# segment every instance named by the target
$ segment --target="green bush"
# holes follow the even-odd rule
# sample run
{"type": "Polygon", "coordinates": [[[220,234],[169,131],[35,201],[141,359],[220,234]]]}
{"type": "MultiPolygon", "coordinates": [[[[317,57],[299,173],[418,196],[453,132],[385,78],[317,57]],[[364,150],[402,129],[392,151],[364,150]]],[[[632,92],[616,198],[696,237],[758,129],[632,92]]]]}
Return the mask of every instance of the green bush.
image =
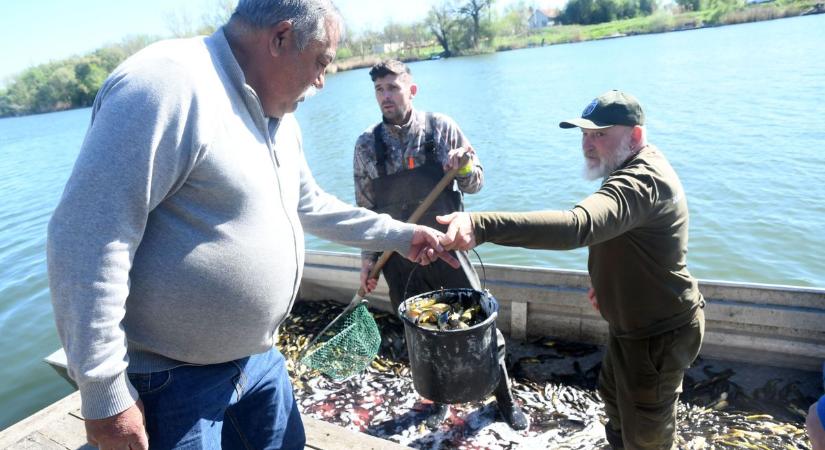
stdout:
{"type": "Polygon", "coordinates": [[[349,58],[353,56],[353,50],[348,47],[338,48],[336,58],[340,60],[341,59],[349,58]]]}

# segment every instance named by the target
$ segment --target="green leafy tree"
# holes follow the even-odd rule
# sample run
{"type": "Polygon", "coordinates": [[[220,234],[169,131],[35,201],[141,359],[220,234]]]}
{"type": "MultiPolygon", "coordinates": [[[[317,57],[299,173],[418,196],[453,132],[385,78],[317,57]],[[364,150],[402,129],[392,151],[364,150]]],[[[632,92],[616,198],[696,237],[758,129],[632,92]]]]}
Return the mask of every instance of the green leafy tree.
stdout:
{"type": "Polygon", "coordinates": [[[456,12],[450,1],[446,1],[432,6],[428,13],[425,23],[435,37],[439,44],[443,48],[442,56],[447,57],[452,56],[456,49],[453,47],[454,41],[458,39],[457,33],[458,21],[456,16],[456,12]]]}
{"type": "MultiPolygon", "coordinates": [[[[119,43],[105,46],[85,56],[68,58],[64,60],[41,65],[27,69],[12,79],[5,90],[0,91],[0,116],[30,114],[91,105],[97,92],[109,74],[122,62],[131,55],[159,39],[154,36],[138,35],[125,38],[119,43]]],[[[228,20],[235,8],[237,0],[215,0],[215,6],[203,18],[199,26],[190,25],[194,22],[184,18],[185,27],[179,27],[179,34],[207,34],[212,32],[228,20]]]]}
{"type": "Polygon", "coordinates": [[[418,23],[410,25],[404,24],[399,24],[391,22],[383,28],[383,42],[390,43],[401,43],[402,47],[399,51],[401,55],[414,51],[418,52],[418,48],[426,41],[429,35],[423,23],[418,23]]]}
{"type": "Polygon", "coordinates": [[[17,114],[26,114],[34,112],[33,107],[37,93],[47,83],[47,76],[42,65],[24,71],[11,85],[8,89],[9,104],[13,107],[17,114]]]}
{"type": "Polygon", "coordinates": [[[366,53],[369,54],[375,53],[374,52],[375,47],[383,43],[384,41],[383,35],[379,32],[375,31],[368,31],[363,33],[361,40],[366,53]]]}
{"type": "Polygon", "coordinates": [[[470,0],[458,9],[458,12],[469,20],[470,28],[469,36],[471,45],[473,49],[478,49],[482,35],[484,32],[482,23],[484,19],[483,17],[485,10],[488,11],[490,10],[494,0],[470,0]]]}
{"type": "Polygon", "coordinates": [[[0,93],[0,117],[4,117],[17,115],[16,107],[12,103],[7,91],[3,89],[0,93]]]}
{"type": "Polygon", "coordinates": [[[619,17],[619,7],[618,3],[612,0],[596,0],[595,5],[594,3],[595,8],[593,12],[593,16],[591,18],[591,23],[600,23],[609,22],[615,20],[619,17]]]}
{"type": "Polygon", "coordinates": [[[642,13],[640,14],[645,16],[653,14],[658,8],[658,3],[654,0],[639,0],[639,11],[642,13]]]}
{"type": "Polygon", "coordinates": [[[522,0],[521,2],[507,6],[504,11],[502,17],[496,22],[496,33],[500,35],[516,36],[528,33],[528,20],[530,13],[528,8],[522,0]]]}
{"type": "Polygon", "coordinates": [[[44,75],[44,80],[33,94],[29,108],[30,112],[41,113],[56,110],[69,109],[72,105],[72,98],[77,88],[77,82],[75,77],[73,67],[64,63],[63,64],[53,63],[46,65],[43,71],[44,75]]]}
{"type": "Polygon", "coordinates": [[[593,0],[569,0],[567,3],[561,16],[563,23],[568,24],[585,24],[589,22],[593,9],[593,0]]]}
{"type": "Polygon", "coordinates": [[[705,0],[703,3],[703,9],[708,9],[712,11],[708,19],[708,23],[714,23],[712,24],[722,23],[725,16],[729,13],[745,6],[744,0],[705,0]]]}
{"type": "Polygon", "coordinates": [[[655,10],[656,6],[655,0],[569,0],[562,14],[561,19],[563,23],[570,24],[580,24],[584,25],[608,22],[620,19],[632,18],[641,15],[649,15],[655,10]]]}
{"type": "Polygon", "coordinates": [[[701,10],[701,0],[675,0],[675,3],[680,6],[682,10],[687,11],[697,11],[701,10]]]}
{"type": "Polygon", "coordinates": [[[420,55],[420,51],[421,47],[429,45],[432,41],[432,36],[424,22],[414,23],[408,26],[407,33],[408,44],[409,42],[417,55],[420,55]]]}
{"type": "Polygon", "coordinates": [[[78,88],[75,98],[75,105],[81,107],[91,106],[97,93],[109,73],[104,69],[93,59],[87,59],[75,65],[75,76],[77,80],[78,88]]]}
{"type": "Polygon", "coordinates": [[[108,73],[110,72],[128,56],[125,50],[119,46],[106,46],[108,47],[101,48],[95,51],[92,56],[98,63],[100,67],[108,73]]]}

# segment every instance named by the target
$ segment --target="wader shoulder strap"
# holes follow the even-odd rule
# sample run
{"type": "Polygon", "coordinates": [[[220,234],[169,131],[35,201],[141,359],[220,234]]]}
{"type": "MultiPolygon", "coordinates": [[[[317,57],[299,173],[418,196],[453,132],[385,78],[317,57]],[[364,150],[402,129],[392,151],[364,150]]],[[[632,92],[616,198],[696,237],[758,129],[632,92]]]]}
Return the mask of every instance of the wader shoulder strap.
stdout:
{"type": "Polygon", "coordinates": [[[379,122],[373,129],[374,143],[374,147],[376,155],[376,167],[379,177],[384,177],[387,175],[386,166],[386,145],[383,139],[383,122],[379,122]]]}
{"type": "Polygon", "coordinates": [[[435,151],[435,141],[434,137],[435,121],[433,113],[426,111],[425,116],[424,150],[427,164],[438,164],[438,160],[435,151]]]}

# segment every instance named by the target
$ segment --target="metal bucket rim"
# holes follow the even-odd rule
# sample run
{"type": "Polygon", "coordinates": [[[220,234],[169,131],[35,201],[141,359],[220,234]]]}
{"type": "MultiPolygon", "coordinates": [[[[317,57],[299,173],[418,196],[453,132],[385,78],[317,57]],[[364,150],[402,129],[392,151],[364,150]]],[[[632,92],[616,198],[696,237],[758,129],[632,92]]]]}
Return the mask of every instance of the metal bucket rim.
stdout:
{"type": "Polygon", "coordinates": [[[495,322],[499,310],[499,306],[498,302],[495,298],[488,290],[480,291],[470,288],[444,288],[430,291],[418,294],[403,301],[396,312],[405,324],[413,327],[418,331],[425,332],[432,335],[455,334],[473,333],[479,328],[486,326],[491,322],[495,322]],[[409,300],[427,296],[434,293],[444,292],[448,292],[465,291],[477,293],[483,296],[489,296],[493,301],[494,309],[490,315],[483,321],[467,329],[445,330],[432,330],[420,327],[408,318],[407,315],[402,313],[402,308],[405,313],[409,300]]]}

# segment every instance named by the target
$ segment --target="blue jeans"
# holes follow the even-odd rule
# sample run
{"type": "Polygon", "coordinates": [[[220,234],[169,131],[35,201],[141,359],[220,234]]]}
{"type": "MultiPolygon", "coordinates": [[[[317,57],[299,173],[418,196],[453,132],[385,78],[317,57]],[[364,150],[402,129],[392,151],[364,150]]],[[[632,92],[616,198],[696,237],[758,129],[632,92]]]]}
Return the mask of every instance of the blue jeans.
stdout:
{"type": "Polygon", "coordinates": [[[267,352],[227,363],[201,366],[182,366],[166,371],[144,374],[129,374],[130,380],[138,391],[145,410],[150,449],[303,449],[305,444],[305,432],[286,369],[284,359],[279,351],[273,349],[267,352]]]}

